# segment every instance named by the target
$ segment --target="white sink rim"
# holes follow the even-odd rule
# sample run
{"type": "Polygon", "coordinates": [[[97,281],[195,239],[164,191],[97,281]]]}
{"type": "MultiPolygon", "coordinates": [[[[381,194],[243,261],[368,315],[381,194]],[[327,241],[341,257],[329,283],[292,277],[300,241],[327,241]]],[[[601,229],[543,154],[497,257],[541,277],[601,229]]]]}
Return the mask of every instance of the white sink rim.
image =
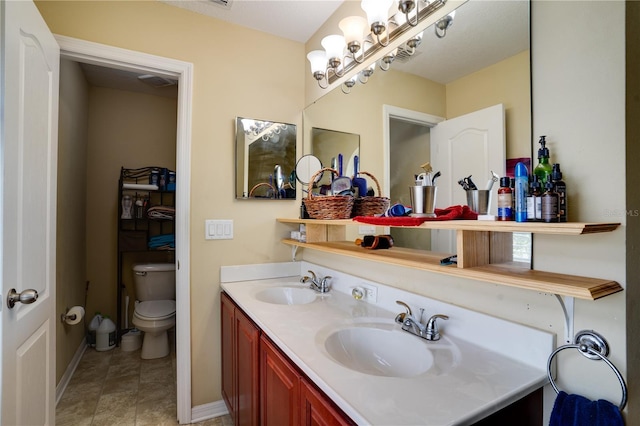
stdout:
{"type": "Polygon", "coordinates": [[[256,299],[266,303],[282,305],[302,305],[312,303],[317,299],[318,293],[311,289],[303,287],[293,287],[280,286],[276,287],[270,287],[260,291],[255,295],[256,299]]]}

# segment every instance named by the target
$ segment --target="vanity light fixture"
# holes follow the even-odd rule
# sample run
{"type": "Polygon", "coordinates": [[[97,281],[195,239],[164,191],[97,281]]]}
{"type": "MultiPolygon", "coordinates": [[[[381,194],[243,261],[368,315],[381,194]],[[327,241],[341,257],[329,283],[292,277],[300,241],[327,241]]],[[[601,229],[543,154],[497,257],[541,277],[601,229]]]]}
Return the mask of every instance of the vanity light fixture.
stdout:
{"type": "Polygon", "coordinates": [[[404,14],[405,20],[411,27],[415,27],[418,23],[419,9],[419,0],[417,2],[413,0],[400,0],[398,4],[398,8],[400,12],[404,14]],[[409,15],[415,8],[416,10],[415,17],[415,21],[412,21],[409,15]]]}
{"type": "MultiPolygon", "coordinates": [[[[442,7],[448,0],[362,0],[361,7],[366,13],[368,19],[358,16],[351,16],[343,19],[338,23],[343,35],[330,35],[323,38],[321,44],[324,50],[314,50],[307,54],[312,74],[322,89],[328,88],[330,84],[375,54],[442,7]],[[398,11],[389,18],[389,12],[394,1],[398,3],[398,11]],[[368,24],[370,32],[366,33],[368,24]]],[[[348,94],[356,82],[366,83],[375,70],[375,62],[347,82],[343,83],[342,91],[348,94]]],[[[407,40],[405,51],[410,55],[414,55],[416,47],[422,42],[423,32],[407,40]]],[[[388,71],[397,54],[397,47],[379,60],[381,70],[388,71]]],[[[453,18],[453,13],[437,22],[448,21],[444,28],[444,32],[453,18]]]]}
{"type": "Polygon", "coordinates": [[[321,44],[325,50],[328,63],[327,71],[332,70],[335,75],[339,77],[343,76],[345,72],[340,72],[340,66],[342,63],[343,55],[346,45],[344,36],[340,35],[330,35],[322,38],[321,44]]]}
{"type": "Polygon", "coordinates": [[[347,48],[350,53],[353,60],[358,63],[362,63],[364,59],[364,51],[365,33],[367,26],[367,21],[365,18],[358,16],[351,16],[341,20],[339,26],[343,33],[347,48]],[[361,51],[360,55],[357,54],[361,51]]]}
{"type": "Polygon", "coordinates": [[[445,38],[447,29],[453,25],[453,20],[455,16],[455,10],[448,15],[436,22],[434,26],[435,33],[438,38],[445,38]]]}
{"type": "Polygon", "coordinates": [[[394,0],[362,0],[361,7],[367,15],[367,18],[372,34],[376,36],[377,41],[381,46],[386,47],[390,43],[388,24],[388,12],[394,0]],[[386,43],[381,42],[380,35],[386,33],[386,43]]]}

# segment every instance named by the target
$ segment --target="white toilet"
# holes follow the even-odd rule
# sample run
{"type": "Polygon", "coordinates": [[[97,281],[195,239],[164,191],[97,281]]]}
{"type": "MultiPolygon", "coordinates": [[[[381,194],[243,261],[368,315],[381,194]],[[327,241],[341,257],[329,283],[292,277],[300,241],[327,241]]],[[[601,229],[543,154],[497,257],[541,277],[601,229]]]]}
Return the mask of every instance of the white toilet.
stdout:
{"type": "Polygon", "coordinates": [[[136,295],[135,309],[132,322],[135,327],[144,332],[141,355],[141,359],[151,359],[160,358],[168,355],[170,351],[168,335],[167,331],[175,326],[175,315],[176,309],[175,296],[176,292],[175,287],[175,264],[169,263],[150,263],[148,264],[138,264],[133,266],[134,279],[136,295]]]}

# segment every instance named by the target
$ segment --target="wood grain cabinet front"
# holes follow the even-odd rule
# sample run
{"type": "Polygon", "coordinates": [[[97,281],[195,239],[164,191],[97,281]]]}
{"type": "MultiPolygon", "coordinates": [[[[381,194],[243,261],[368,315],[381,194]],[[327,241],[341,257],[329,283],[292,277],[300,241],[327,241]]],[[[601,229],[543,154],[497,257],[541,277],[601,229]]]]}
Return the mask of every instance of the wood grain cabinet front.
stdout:
{"type": "Polygon", "coordinates": [[[259,344],[260,330],[231,300],[224,292],[221,296],[222,372],[222,392],[235,426],[257,426],[259,422],[259,344]]]}

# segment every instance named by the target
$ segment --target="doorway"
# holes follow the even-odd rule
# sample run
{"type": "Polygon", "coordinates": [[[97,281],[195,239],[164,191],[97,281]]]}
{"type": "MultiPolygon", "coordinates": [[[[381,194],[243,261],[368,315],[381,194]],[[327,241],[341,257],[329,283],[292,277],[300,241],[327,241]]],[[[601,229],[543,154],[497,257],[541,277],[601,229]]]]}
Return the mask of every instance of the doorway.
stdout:
{"type": "Polygon", "coordinates": [[[191,367],[190,320],[190,283],[189,224],[190,188],[191,107],[193,72],[192,64],[172,59],[155,56],[71,38],[63,36],[55,36],[60,48],[60,58],[79,62],[143,74],[149,74],[178,81],[176,139],[176,196],[175,205],[177,213],[175,220],[176,304],[176,334],[177,420],[182,424],[191,422],[191,367]]]}

